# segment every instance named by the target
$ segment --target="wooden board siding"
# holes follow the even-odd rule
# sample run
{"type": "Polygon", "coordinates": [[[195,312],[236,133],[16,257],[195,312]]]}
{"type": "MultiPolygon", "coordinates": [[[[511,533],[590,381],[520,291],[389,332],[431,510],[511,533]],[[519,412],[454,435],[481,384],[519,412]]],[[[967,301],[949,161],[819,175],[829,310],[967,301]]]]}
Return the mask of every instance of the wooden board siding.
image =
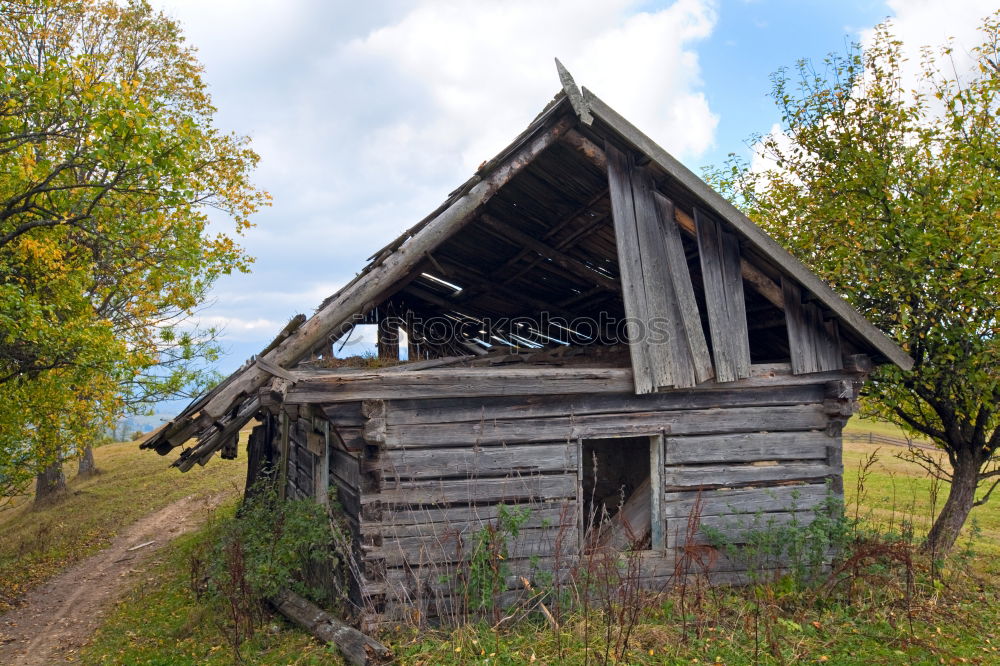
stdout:
{"type": "Polygon", "coordinates": [[[327,502],[326,491],[321,488],[324,480],[335,492],[334,497],[343,513],[354,526],[358,523],[361,505],[362,483],[361,468],[358,456],[337,448],[333,444],[334,437],[331,433],[331,444],[327,450],[325,430],[321,420],[308,418],[289,419],[288,434],[288,460],[285,477],[285,496],[289,499],[313,499],[322,503],[327,502]],[[327,464],[325,475],[321,466],[325,460],[327,464]]]}
{"type": "Polygon", "coordinates": [[[843,365],[838,326],[836,320],[824,321],[821,309],[814,303],[803,302],[801,289],[791,280],[782,279],[782,288],[785,304],[785,311],[792,370],[794,374],[806,374],[841,369],[843,365]]]}
{"type": "Polygon", "coordinates": [[[643,394],[671,387],[689,387],[711,378],[713,373],[679,233],[673,221],[673,204],[664,198],[654,196],[654,186],[649,172],[635,166],[631,155],[622,153],[609,144],[606,148],[609,184],[625,312],[628,318],[629,345],[633,364],[636,394],[643,394]]]}
{"type": "Polygon", "coordinates": [[[390,426],[368,435],[370,441],[377,442],[387,448],[415,448],[469,445],[480,446],[521,443],[539,440],[550,441],[569,441],[581,438],[593,438],[664,433],[678,435],[747,432],[762,430],[804,430],[825,428],[828,419],[822,405],[805,404],[768,407],[750,407],[640,412],[611,415],[578,415],[529,419],[493,419],[481,422],[439,423],[416,425],[390,426]]]}
{"type": "Polygon", "coordinates": [[[722,228],[720,224],[695,208],[694,215],[705,296],[715,364],[716,381],[722,383],[750,376],[750,349],[738,238],[722,228]]]}

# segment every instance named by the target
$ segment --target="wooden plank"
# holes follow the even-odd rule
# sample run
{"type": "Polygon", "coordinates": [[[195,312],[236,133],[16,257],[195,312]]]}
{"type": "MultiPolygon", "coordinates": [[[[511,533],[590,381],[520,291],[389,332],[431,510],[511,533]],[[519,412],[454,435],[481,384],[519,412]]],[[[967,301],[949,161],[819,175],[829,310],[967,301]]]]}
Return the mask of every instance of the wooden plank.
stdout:
{"type": "Polygon", "coordinates": [[[400,481],[385,483],[379,494],[366,494],[361,499],[363,504],[379,502],[385,504],[415,506],[460,503],[497,503],[566,498],[575,496],[575,475],[532,475],[534,476],[503,478],[400,481]]]}
{"type": "Polygon", "coordinates": [[[621,368],[565,368],[523,369],[481,367],[425,370],[402,373],[382,373],[376,372],[303,375],[286,397],[286,404],[351,401],[375,398],[405,398],[525,395],[550,394],[574,394],[600,392],[631,393],[633,388],[631,369],[621,368]]]}
{"type": "Polygon", "coordinates": [[[811,431],[796,432],[763,432],[682,437],[667,437],[664,465],[702,463],[747,462],[771,460],[795,460],[822,459],[828,457],[828,448],[831,438],[823,432],[811,431]]]}
{"type": "Polygon", "coordinates": [[[570,441],[579,438],[591,438],[657,434],[684,435],[758,431],[763,430],[805,430],[825,428],[829,420],[822,405],[792,405],[779,407],[640,412],[612,416],[607,414],[506,420],[494,419],[487,422],[474,422],[387,426],[381,443],[387,448],[422,448],[470,445],[481,446],[530,442],[570,441]]]}
{"type": "MultiPolygon", "coordinates": [[[[411,509],[404,512],[390,511],[382,522],[362,522],[361,534],[400,538],[420,536],[437,536],[444,537],[451,534],[467,535],[481,529],[484,525],[495,524],[498,513],[497,504],[491,507],[477,506],[418,509],[411,509]],[[444,519],[426,523],[422,517],[435,514],[444,519]]],[[[570,500],[563,500],[559,502],[533,503],[506,506],[527,511],[527,517],[522,528],[558,528],[562,526],[576,526],[576,513],[570,500]]]]}
{"type": "Polygon", "coordinates": [[[726,199],[591,92],[583,87],[582,94],[590,112],[638,150],[646,155],[662,169],[719,215],[756,249],[776,264],[783,271],[804,285],[835,313],[844,325],[871,345],[887,358],[905,370],[912,368],[914,360],[859,313],[805,266],[758,227],[726,199]]]}
{"type": "Polygon", "coordinates": [[[813,352],[801,300],[801,289],[789,279],[782,279],[782,288],[785,307],[786,326],[789,346],[791,367],[794,374],[806,374],[816,371],[813,352]]]}
{"type": "Polygon", "coordinates": [[[782,279],[782,288],[785,301],[786,325],[790,350],[792,370],[794,374],[805,374],[840,370],[843,366],[838,329],[834,327],[829,327],[822,321],[822,314],[818,306],[813,303],[803,303],[801,290],[792,280],[782,279]]]}
{"type": "Polygon", "coordinates": [[[694,212],[707,311],[715,361],[716,382],[730,382],[750,375],[750,353],[742,278],[740,272],[740,259],[738,238],[723,230],[720,224],[703,214],[696,208],[694,212]]]}
{"type": "Polygon", "coordinates": [[[639,256],[640,286],[646,309],[644,318],[640,319],[641,335],[638,339],[629,338],[629,346],[643,345],[649,358],[654,390],[671,387],[688,387],[696,384],[691,360],[683,340],[683,324],[679,319],[675,286],[669,277],[668,260],[659,220],[659,211],[653,196],[653,183],[648,170],[631,167],[630,174],[635,213],[635,246],[630,238],[624,246],[616,228],[616,239],[619,255],[624,250],[639,256]]]}
{"type": "Polygon", "coordinates": [[[634,390],[638,395],[655,391],[653,359],[649,357],[650,348],[639,343],[642,333],[637,322],[649,322],[636,222],[636,212],[632,193],[631,172],[632,166],[627,155],[621,153],[610,144],[605,146],[610,193],[624,306],[627,318],[627,333],[634,377],[634,390]]]}
{"type": "MultiPolygon", "coordinates": [[[[415,600],[433,595],[450,595],[461,589],[464,566],[449,562],[438,566],[434,563],[429,563],[425,566],[397,566],[387,567],[384,576],[377,580],[365,580],[362,585],[362,591],[369,595],[385,595],[389,598],[407,598],[415,600]]],[[[575,562],[575,557],[565,556],[559,564],[554,557],[512,557],[505,560],[509,573],[504,580],[506,590],[524,590],[522,576],[534,581],[540,572],[554,572],[557,566],[565,573],[575,562]]]]}
{"type": "MultiPolygon", "coordinates": [[[[815,513],[811,511],[799,511],[756,514],[738,514],[707,516],[699,521],[699,530],[693,539],[696,544],[711,544],[710,540],[700,526],[707,526],[716,531],[725,542],[734,544],[745,543],[755,532],[764,532],[795,524],[804,527],[812,523],[816,518],[815,513]]],[[[679,547],[688,542],[687,538],[688,519],[667,519],[667,548],[679,547]]]]}
{"type": "Polygon", "coordinates": [[[705,336],[682,240],[677,226],[674,222],[674,204],[658,192],[653,192],[658,211],[657,222],[658,226],[657,231],[665,247],[667,276],[672,284],[674,297],[674,318],[682,347],[694,374],[694,383],[702,383],[714,377],[714,371],[705,336]]]}
{"type": "Polygon", "coordinates": [[[289,419],[287,414],[283,410],[280,414],[280,424],[279,445],[280,449],[278,487],[280,499],[285,499],[287,494],[288,480],[289,454],[289,419]]]}
{"type": "Polygon", "coordinates": [[[361,412],[361,405],[359,401],[354,403],[335,403],[325,404],[321,406],[322,412],[331,425],[337,427],[361,427],[364,421],[361,412]]]}
{"type": "MultiPolygon", "coordinates": [[[[291,405],[317,403],[353,402],[365,399],[391,398],[395,400],[414,399],[593,394],[633,394],[632,368],[558,367],[531,367],[509,368],[473,367],[428,370],[405,373],[360,372],[348,373],[301,373],[301,379],[288,392],[284,403],[291,405]]],[[[832,371],[810,377],[793,377],[788,364],[768,364],[751,367],[751,377],[726,384],[706,382],[690,389],[704,391],[800,384],[849,378],[849,374],[832,371]]]]}
{"type": "Polygon", "coordinates": [[[388,449],[371,465],[371,469],[380,471],[386,479],[400,478],[405,479],[461,477],[466,478],[480,478],[498,475],[523,475],[571,470],[575,472],[577,464],[575,445],[561,442],[481,448],[472,447],[421,449],[388,449]]]}
{"type": "MultiPolygon", "coordinates": [[[[825,383],[796,384],[784,385],[785,375],[772,377],[771,383],[765,387],[751,386],[726,389],[677,390],[637,396],[633,394],[590,394],[513,396],[503,397],[390,400],[386,418],[387,425],[442,423],[559,416],[683,409],[704,409],[722,407],[771,406],[812,403],[821,403],[826,397],[825,383]]],[[[798,382],[802,380],[788,375],[791,381],[798,382]]]]}
{"type": "MultiPolygon", "coordinates": [[[[478,523],[493,521],[498,517],[500,503],[485,505],[474,505],[470,504],[438,507],[401,507],[386,511],[382,520],[375,522],[366,521],[362,526],[364,530],[374,530],[383,528],[404,530],[411,527],[436,531],[446,528],[448,524],[478,523]]],[[[537,519],[540,527],[544,524],[558,524],[560,515],[572,504],[569,500],[562,498],[553,501],[531,501],[524,503],[506,503],[507,508],[529,509],[529,521],[537,519]]]]}
{"type": "Polygon", "coordinates": [[[661,434],[650,438],[650,486],[652,490],[650,500],[650,544],[652,549],[661,549],[665,546],[663,502],[663,493],[662,476],[664,461],[665,439],[661,434]]]}
{"type": "Polygon", "coordinates": [[[820,479],[841,473],[841,471],[829,466],[824,458],[822,462],[806,463],[784,463],[769,465],[720,465],[681,467],[666,467],[664,474],[664,484],[668,490],[696,487],[708,487],[729,486],[820,479]]]}
{"type": "Polygon", "coordinates": [[[616,514],[600,527],[600,533],[597,537],[597,549],[611,548],[615,550],[635,549],[644,542],[651,529],[653,503],[650,478],[648,476],[624,502],[616,514]]]}
{"type": "Polygon", "coordinates": [[[694,509],[696,503],[700,505],[698,513],[702,516],[711,516],[743,513],[748,514],[805,510],[811,509],[824,501],[828,493],[826,483],[766,487],[760,488],[720,489],[697,491],[667,492],[664,496],[664,515],[668,518],[688,518],[694,509]]]}
{"type": "Polygon", "coordinates": [[[329,455],[329,460],[328,471],[336,476],[343,482],[356,489],[360,487],[360,464],[358,458],[338,449],[331,448],[329,455]]]}
{"type": "Polygon", "coordinates": [[[316,490],[317,500],[324,506],[329,507],[329,498],[331,455],[331,439],[330,426],[329,422],[324,421],[322,425],[323,429],[323,451],[322,458],[317,466],[318,472],[318,477],[316,480],[316,490]]]}
{"type": "MultiPolygon", "coordinates": [[[[475,534],[462,536],[453,534],[440,536],[394,538],[385,536],[381,547],[368,549],[366,558],[376,557],[384,560],[386,567],[437,565],[460,562],[469,558],[476,547],[475,534]]],[[[510,538],[508,546],[511,559],[552,556],[556,548],[556,528],[541,528],[539,529],[522,529],[517,538],[510,538]]],[[[575,543],[577,539],[575,527],[563,528],[567,543],[575,543]]]]}

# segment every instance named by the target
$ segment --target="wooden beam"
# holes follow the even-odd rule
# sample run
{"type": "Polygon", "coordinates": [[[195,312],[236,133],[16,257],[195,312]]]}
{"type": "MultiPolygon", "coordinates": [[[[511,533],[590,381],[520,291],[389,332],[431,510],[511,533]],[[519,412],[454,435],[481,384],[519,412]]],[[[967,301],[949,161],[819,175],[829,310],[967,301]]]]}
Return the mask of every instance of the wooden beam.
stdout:
{"type": "Polygon", "coordinates": [[[492,228],[508,239],[527,248],[550,260],[589,285],[596,284],[609,291],[619,292],[620,286],[617,281],[599,272],[579,259],[574,258],[522,231],[487,214],[483,214],[479,219],[482,223],[492,228]]]}
{"type": "Polygon", "coordinates": [[[627,332],[635,385],[635,394],[645,394],[655,391],[657,380],[665,375],[667,363],[664,350],[641,344],[642,331],[639,322],[649,323],[650,317],[646,295],[641,257],[638,251],[640,245],[636,223],[636,212],[632,189],[631,172],[634,167],[628,156],[608,146],[606,160],[613,217],[619,257],[619,269],[626,314],[627,332]],[[650,357],[655,352],[655,358],[650,357]]]}
{"type": "Polygon", "coordinates": [[[380,643],[347,624],[298,595],[286,589],[282,589],[269,600],[272,606],[295,624],[320,640],[324,644],[334,643],[347,663],[356,666],[367,666],[392,663],[393,659],[391,651],[380,643]]]}
{"type": "Polygon", "coordinates": [[[586,125],[591,125],[593,118],[583,98],[580,90],[569,71],[563,65],[556,57],[555,62],[562,87],[574,111],[580,119],[581,122],[586,125]]]}
{"type": "MultiPolygon", "coordinates": [[[[348,402],[372,398],[384,398],[392,400],[497,396],[530,396],[584,394],[631,394],[634,387],[631,368],[528,367],[471,367],[421,370],[402,372],[387,369],[347,372],[341,371],[301,372],[299,380],[289,390],[284,399],[285,404],[329,403],[348,402]]],[[[725,384],[708,381],[689,389],[666,392],[661,395],[686,395],[692,392],[729,390],[743,388],[786,386],[821,383],[845,378],[845,372],[833,372],[799,376],[791,374],[790,365],[786,364],[752,365],[750,377],[725,384]]]]}

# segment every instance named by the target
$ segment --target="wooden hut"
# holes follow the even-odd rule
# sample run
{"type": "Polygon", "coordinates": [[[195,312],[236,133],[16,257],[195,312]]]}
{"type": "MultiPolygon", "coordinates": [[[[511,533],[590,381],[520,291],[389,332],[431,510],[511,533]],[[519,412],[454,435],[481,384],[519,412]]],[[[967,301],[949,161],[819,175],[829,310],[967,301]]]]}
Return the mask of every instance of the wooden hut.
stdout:
{"type": "MultiPolygon", "coordinates": [[[[370,625],[406,613],[416,604],[424,614],[441,613],[457,581],[441,571],[466,559],[484,525],[496,521],[501,505],[530,507],[506,558],[513,574],[562,566],[587,548],[583,534],[596,528],[594,515],[628,516],[629,542],[641,551],[645,580],[672,575],[680,548],[706,524],[725,531],[746,515],[763,514],[771,526],[809,518],[830,491],[842,495],[841,428],[854,409],[859,388],[874,363],[911,367],[911,358],[709,186],[560,68],[563,89],[519,136],[433,212],[373,256],[360,275],[323,303],[312,317],[295,319],[265,351],[187,409],[142,446],[164,454],[195,439],[174,464],[184,471],[218,453],[235,457],[238,431],[252,418],[258,421],[249,439],[250,481],[266,460],[277,468],[281,493],[326,502],[334,491],[355,540],[358,574],[354,591],[370,625]],[[361,367],[337,367],[333,345],[362,324],[378,325],[378,356],[361,367]],[[700,518],[693,534],[686,523],[696,501],[700,518]]],[[[739,565],[720,557],[711,571],[717,580],[739,580],[739,565]]],[[[620,523],[610,538],[621,543],[620,523]]]]}

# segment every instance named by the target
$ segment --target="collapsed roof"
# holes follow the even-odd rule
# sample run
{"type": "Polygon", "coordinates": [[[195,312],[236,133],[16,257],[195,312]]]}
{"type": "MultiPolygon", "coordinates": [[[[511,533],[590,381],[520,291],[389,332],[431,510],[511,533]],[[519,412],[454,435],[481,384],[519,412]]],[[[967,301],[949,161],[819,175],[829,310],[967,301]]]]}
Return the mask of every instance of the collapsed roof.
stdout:
{"type": "Polygon", "coordinates": [[[811,353],[810,336],[833,336],[847,353],[863,353],[908,370],[913,362],[902,350],[724,198],[584,87],[581,92],[560,64],[563,88],[521,135],[495,157],[485,163],[437,209],[371,257],[371,262],[349,283],[324,301],[311,318],[295,318],[262,353],[183,411],[141,446],[165,454],[197,435],[199,444],[181,454],[180,468],[206,461],[261,409],[257,392],[274,378],[296,381],[292,370],[303,361],[332,355],[332,344],[359,323],[373,323],[390,316],[406,322],[408,335],[421,339],[424,358],[494,349],[535,350],[596,337],[595,329],[573,323],[662,319],[670,323],[666,344],[636,344],[635,328],[609,326],[598,331],[605,344],[629,343],[637,393],[689,386],[711,379],[722,382],[749,376],[749,364],[790,358],[794,372],[815,372],[839,367],[840,359],[811,353]],[[466,335],[444,339],[421,333],[419,324],[435,317],[465,328],[466,335]],[[735,302],[718,286],[728,284],[744,297],[735,302]],[[545,329],[528,323],[547,319],[559,322],[545,329]],[[734,321],[737,335],[718,333],[734,321]]]}

